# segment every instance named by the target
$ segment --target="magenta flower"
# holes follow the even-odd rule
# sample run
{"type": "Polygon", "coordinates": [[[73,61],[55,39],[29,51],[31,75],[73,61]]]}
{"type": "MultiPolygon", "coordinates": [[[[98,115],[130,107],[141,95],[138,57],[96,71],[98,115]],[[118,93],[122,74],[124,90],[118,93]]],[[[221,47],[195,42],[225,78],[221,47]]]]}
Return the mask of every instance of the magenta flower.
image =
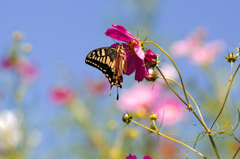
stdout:
{"type": "Polygon", "coordinates": [[[157,64],[157,55],[155,54],[149,49],[149,50],[144,51],[146,52],[144,60],[144,62],[146,66],[151,66],[149,67],[154,66],[157,64]]]}
{"type": "MultiPolygon", "coordinates": [[[[126,159],[137,159],[137,157],[136,156],[132,156],[130,153],[129,156],[126,157],[126,159]]],[[[144,158],[142,159],[153,159],[149,156],[144,156],[144,158]]]]}
{"type": "Polygon", "coordinates": [[[1,62],[1,67],[5,69],[7,69],[11,68],[12,64],[10,58],[6,57],[4,57],[1,62]]]}
{"type": "Polygon", "coordinates": [[[143,159],[153,159],[149,156],[144,156],[143,159]]]}
{"type": "MultiPolygon", "coordinates": [[[[110,37],[117,40],[122,41],[128,43],[124,45],[123,45],[127,55],[127,70],[126,75],[130,75],[131,74],[136,70],[135,75],[135,80],[137,80],[139,82],[143,80],[144,79],[145,71],[144,64],[143,60],[145,55],[144,52],[141,47],[142,44],[140,40],[136,39],[131,33],[122,26],[113,24],[112,26],[115,28],[108,28],[105,34],[110,37]]],[[[117,45],[118,44],[114,44],[110,47],[116,47],[117,45]]]]}
{"type": "Polygon", "coordinates": [[[136,156],[132,156],[130,153],[129,156],[126,157],[126,159],[137,159],[137,157],[136,156]]]}
{"type": "Polygon", "coordinates": [[[50,93],[50,98],[53,103],[57,105],[63,105],[67,104],[72,101],[75,96],[75,94],[73,90],[67,86],[58,86],[54,88],[53,88],[50,93]]]}

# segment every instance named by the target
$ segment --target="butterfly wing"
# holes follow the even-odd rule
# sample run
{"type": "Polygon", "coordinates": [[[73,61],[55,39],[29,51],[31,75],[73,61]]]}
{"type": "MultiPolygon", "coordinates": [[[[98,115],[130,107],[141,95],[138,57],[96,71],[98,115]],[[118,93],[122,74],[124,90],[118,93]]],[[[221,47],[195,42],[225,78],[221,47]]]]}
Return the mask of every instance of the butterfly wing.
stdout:
{"type": "Polygon", "coordinates": [[[103,73],[106,77],[111,85],[111,87],[115,85],[121,88],[122,86],[120,81],[112,77],[114,76],[116,61],[117,57],[117,53],[116,48],[112,47],[104,47],[97,49],[90,52],[87,56],[85,62],[90,65],[97,68],[98,69],[103,72],[103,73]]]}

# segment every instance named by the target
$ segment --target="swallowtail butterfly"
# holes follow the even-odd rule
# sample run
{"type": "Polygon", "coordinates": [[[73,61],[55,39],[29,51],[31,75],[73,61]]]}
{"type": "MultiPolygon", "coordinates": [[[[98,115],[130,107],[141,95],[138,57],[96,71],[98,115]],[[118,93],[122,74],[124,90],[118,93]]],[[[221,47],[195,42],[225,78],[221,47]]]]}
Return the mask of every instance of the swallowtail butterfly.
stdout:
{"type": "MultiPolygon", "coordinates": [[[[97,68],[97,69],[101,70],[108,80],[111,86],[111,90],[114,85],[118,86],[117,87],[117,89],[122,87],[123,78],[122,75],[122,70],[125,74],[126,73],[127,67],[126,57],[126,53],[121,43],[120,42],[116,48],[112,47],[105,47],[99,48],[90,52],[87,56],[85,62],[90,65],[97,68]]],[[[117,91],[117,101],[119,97],[118,92],[117,91]]]]}

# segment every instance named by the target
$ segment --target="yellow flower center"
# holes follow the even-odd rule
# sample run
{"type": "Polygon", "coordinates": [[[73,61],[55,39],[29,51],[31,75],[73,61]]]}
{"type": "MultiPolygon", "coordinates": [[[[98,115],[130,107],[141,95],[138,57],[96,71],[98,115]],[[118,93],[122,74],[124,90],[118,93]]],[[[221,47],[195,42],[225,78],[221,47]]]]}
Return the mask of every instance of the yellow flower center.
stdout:
{"type": "Polygon", "coordinates": [[[133,55],[136,55],[134,48],[137,44],[138,43],[134,40],[133,40],[128,43],[128,47],[130,51],[133,55]]]}

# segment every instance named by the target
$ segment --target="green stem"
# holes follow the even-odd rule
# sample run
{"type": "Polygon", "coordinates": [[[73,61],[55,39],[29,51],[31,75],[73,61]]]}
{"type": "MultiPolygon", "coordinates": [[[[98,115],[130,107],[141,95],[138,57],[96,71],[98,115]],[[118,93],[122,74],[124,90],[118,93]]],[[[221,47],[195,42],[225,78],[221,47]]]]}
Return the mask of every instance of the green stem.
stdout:
{"type": "Polygon", "coordinates": [[[216,154],[218,158],[219,159],[221,159],[216,146],[210,133],[208,133],[209,138],[212,144],[216,154]]]}
{"type": "Polygon", "coordinates": [[[178,143],[188,148],[196,153],[205,159],[207,158],[199,152],[187,145],[179,141],[172,138],[161,133],[151,129],[143,125],[142,125],[139,123],[131,119],[131,123],[132,122],[150,131],[157,134],[162,136],[168,139],[178,143]]]}
{"type": "Polygon", "coordinates": [[[226,103],[229,92],[234,78],[240,66],[240,64],[239,64],[235,72],[234,73],[234,74],[230,80],[229,85],[226,96],[225,97],[222,107],[220,110],[220,111],[213,122],[209,130],[211,130],[217,120],[221,114],[224,108],[225,104],[226,103]]]}
{"type": "Polygon", "coordinates": [[[152,120],[153,123],[156,130],[159,132],[160,130],[159,131],[155,123],[155,120],[152,120]]]}
{"type": "Polygon", "coordinates": [[[167,81],[165,77],[161,71],[158,67],[156,67],[161,75],[165,81],[166,83],[169,87],[177,96],[187,107],[188,105],[180,96],[171,86],[167,81]]]}
{"type": "Polygon", "coordinates": [[[240,149],[240,146],[233,157],[233,159],[235,158],[240,149]]]}
{"type": "Polygon", "coordinates": [[[187,102],[189,106],[189,101],[186,93],[185,90],[184,84],[179,70],[178,69],[175,63],[169,54],[163,49],[158,45],[155,43],[151,41],[146,41],[142,43],[150,43],[156,46],[167,55],[170,60],[171,60],[177,71],[182,85],[185,97],[187,101],[187,102]]]}
{"type": "MultiPolygon", "coordinates": [[[[209,130],[208,129],[204,120],[202,116],[199,108],[192,96],[185,90],[188,95],[191,99],[195,105],[197,109],[201,119],[199,119],[200,123],[202,124],[205,129],[205,130],[209,130]]],[[[182,87],[179,83],[174,80],[166,78],[166,80],[172,81],[173,82],[177,84],[182,88],[182,87]]],[[[198,117],[196,114],[195,116],[198,118],[198,117]]],[[[162,78],[161,76],[160,78],[162,78]]]]}

